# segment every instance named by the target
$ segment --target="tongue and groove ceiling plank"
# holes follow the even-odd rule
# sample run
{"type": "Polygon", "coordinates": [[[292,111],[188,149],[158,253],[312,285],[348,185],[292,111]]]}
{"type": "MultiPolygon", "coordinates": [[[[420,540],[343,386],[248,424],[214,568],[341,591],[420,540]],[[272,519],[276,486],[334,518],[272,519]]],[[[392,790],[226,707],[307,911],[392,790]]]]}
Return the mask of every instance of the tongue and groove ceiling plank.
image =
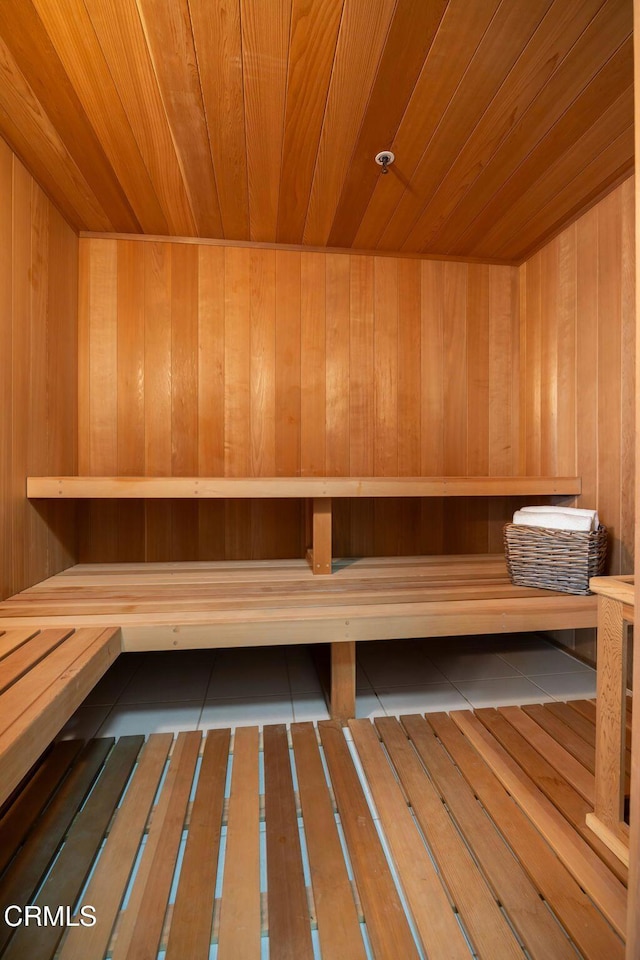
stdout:
{"type": "Polygon", "coordinates": [[[632,0],[473,0],[288,0],[5,0],[0,9],[0,132],[66,217],[79,230],[264,242],[519,261],[632,171],[632,0]],[[376,152],[389,149],[397,156],[386,177],[373,161],[376,152]]]}

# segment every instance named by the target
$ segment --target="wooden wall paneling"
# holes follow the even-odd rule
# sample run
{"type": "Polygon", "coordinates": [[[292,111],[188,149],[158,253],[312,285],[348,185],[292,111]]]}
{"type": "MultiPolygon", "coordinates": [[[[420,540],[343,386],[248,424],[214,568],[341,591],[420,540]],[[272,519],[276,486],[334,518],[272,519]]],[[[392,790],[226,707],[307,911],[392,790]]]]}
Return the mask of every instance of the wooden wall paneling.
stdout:
{"type": "Polygon", "coordinates": [[[275,447],[276,475],[294,476],[300,473],[300,455],[301,325],[300,321],[301,299],[301,253],[280,250],[275,254],[276,276],[275,379],[275,447]]]}
{"type": "MultiPolygon", "coordinates": [[[[89,383],[89,453],[90,475],[109,475],[109,471],[117,464],[117,240],[101,240],[92,247],[89,269],[90,273],[89,315],[91,364],[89,383]]],[[[118,503],[93,501],[90,506],[91,543],[99,545],[101,559],[105,562],[117,561],[118,549],[118,503]]]]}
{"type": "Polygon", "coordinates": [[[77,93],[86,114],[143,230],[151,234],[166,234],[169,228],[124,110],[83,0],[63,0],[55,4],[34,0],[36,10],[77,93]]]}
{"type": "Polygon", "coordinates": [[[542,394],[541,360],[542,352],[542,322],[541,289],[542,259],[541,254],[536,254],[526,265],[525,283],[526,311],[520,321],[524,325],[522,337],[527,348],[521,355],[521,383],[525,385],[527,400],[523,433],[524,444],[526,449],[524,474],[534,476],[542,473],[541,458],[542,425],[541,420],[542,394]]]}
{"type": "Polygon", "coordinates": [[[282,243],[298,243],[303,234],[315,164],[334,59],[344,0],[322,0],[314,2],[307,0],[293,0],[291,16],[291,36],[288,62],[287,87],[276,240],[282,243]]]}
{"type": "MultiPolygon", "coordinates": [[[[374,448],[376,431],[374,377],[374,319],[375,313],[374,282],[375,258],[354,255],[350,260],[350,346],[349,411],[350,460],[350,473],[354,476],[374,476],[374,448]]],[[[374,553],[374,501],[370,499],[357,499],[350,504],[351,519],[350,542],[354,555],[370,555],[374,553]]]]}
{"type": "Polygon", "coordinates": [[[558,311],[557,384],[558,411],[557,416],[557,454],[556,463],[559,476],[566,470],[573,474],[577,472],[576,441],[576,315],[577,283],[576,260],[576,229],[574,224],[558,238],[559,295],[557,307],[558,311]]]}
{"type": "MultiPolygon", "coordinates": [[[[421,476],[438,476],[444,474],[444,371],[442,361],[444,346],[444,263],[424,260],[421,264],[421,384],[421,476]]],[[[422,499],[421,516],[422,550],[426,553],[440,553],[442,548],[443,508],[442,499],[422,499]]]]}
{"type": "Polygon", "coordinates": [[[419,261],[399,259],[397,263],[398,277],[398,394],[397,398],[398,420],[398,475],[420,476],[421,431],[422,427],[420,403],[421,385],[421,270],[419,261]]]}
{"type": "Polygon", "coordinates": [[[444,407],[444,475],[463,476],[467,474],[467,380],[466,371],[468,359],[467,336],[466,293],[468,268],[466,264],[446,262],[443,268],[444,329],[443,334],[443,360],[444,364],[443,379],[444,407]]]}
{"type": "Polygon", "coordinates": [[[540,253],[542,278],[540,313],[541,348],[541,403],[540,408],[541,430],[541,461],[540,465],[542,474],[553,474],[557,469],[558,441],[558,316],[560,295],[559,286],[559,247],[557,241],[546,246],[540,253]]]}
{"type": "MultiPolygon", "coordinates": [[[[271,250],[252,250],[250,254],[250,420],[251,431],[250,476],[276,476],[276,436],[278,419],[276,413],[276,326],[277,320],[276,297],[276,252],[271,250]]],[[[274,538],[273,510],[270,503],[258,500],[251,503],[252,556],[260,557],[274,538]]]]}
{"type": "Polygon", "coordinates": [[[576,381],[578,389],[578,399],[576,413],[577,439],[577,469],[582,479],[581,503],[587,508],[596,508],[598,504],[598,373],[598,211],[595,207],[576,222],[576,312],[578,324],[578,335],[576,345],[576,381]]]}
{"type": "MultiPolygon", "coordinates": [[[[325,390],[326,348],[326,258],[318,252],[301,255],[301,287],[300,320],[301,351],[300,360],[300,471],[303,476],[323,476],[326,471],[326,435],[325,418],[326,396],[325,390]]],[[[352,258],[352,262],[364,258],[352,258]]]]}
{"type": "Polygon", "coordinates": [[[409,0],[396,6],[370,94],[366,112],[353,151],[352,159],[342,189],[327,244],[334,246],[350,246],[357,232],[360,221],[379,177],[379,170],[370,162],[382,145],[391,144],[422,70],[424,62],[438,29],[447,4],[446,0],[427,4],[417,0],[409,0]],[[403,67],[402,71],[397,71],[397,64],[401,59],[403,67]]]}
{"type": "Polygon", "coordinates": [[[15,158],[13,173],[13,216],[12,227],[13,275],[11,312],[13,329],[11,342],[13,403],[13,417],[11,443],[11,480],[10,491],[12,515],[11,529],[13,581],[19,584],[28,582],[29,546],[24,535],[28,522],[29,505],[25,499],[24,480],[28,472],[29,383],[30,353],[32,347],[30,323],[31,225],[31,178],[21,163],[15,158]]]}
{"type": "Polygon", "coordinates": [[[85,0],[85,4],[118,93],[171,231],[175,235],[192,236],[198,231],[160,93],[139,13],[135,0],[85,0]]]}
{"type": "Polygon", "coordinates": [[[228,239],[243,239],[249,235],[249,213],[243,83],[240,14],[240,0],[224,0],[213,5],[205,0],[188,0],[208,134],[211,146],[222,224],[222,235],[228,239]]]}
{"type": "MultiPolygon", "coordinates": [[[[35,182],[31,178],[31,250],[29,319],[30,325],[29,340],[33,347],[28,353],[29,376],[28,407],[28,422],[26,430],[28,468],[30,473],[46,475],[49,459],[47,394],[48,390],[48,357],[49,351],[47,318],[48,300],[49,230],[49,212],[51,205],[35,182]],[[42,344],[43,333],[46,339],[46,349],[38,348],[38,343],[42,344]]],[[[47,574],[48,546],[47,507],[43,510],[39,505],[28,503],[26,509],[28,520],[28,581],[34,583],[45,578],[47,574]]]]}
{"type": "Polygon", "coordinates": [[[176,0],[169,4],[155,0],[137,0],[137,2],[163,103],[181,165],[185,182],[200,235],[214,237],[221,237],[222,227],[219,203],[200,84],[189,10],[188,0],[176,0]]]}
{"type": "Polygon", "coordinates": [[[415,203],[415,196],[430,197],[443,179],[451,163],[451,158],[459,152],[478,122],[479,110],[483,111],[500,88],[504,79],[526,46],[551,4],[551,0],[537,0],[524,6],[516,5],[501,6],[501,15],[494,17],[485,32],[453,98],[448,105],[427,150],[423,155],[378,245],[387,250],[411,249],[421,249],[423,233],[429,228],[429,220],[422,217],[423,206],[415,203]]]}
{"type": "MultiPolygon", "coordinates": [[[[302,254],[292,251],[276,251],[275,256],[275,382],[275,475],[296,476],[301,474],[301,414],[302,410],[301,347],[302,254]]],[[[262,556],[268,556],[274,544],[279,546],[279,556],[302,556],[305,550],[303,525],[304,505],[301,501],[281,500],[262,504],[270,520],[270,534],[265,541],[262,556]]]]}
{"type": "Polygon", "coordinates": [[[635,423],[634,410],[637,378],[635,368],[635,347],[636,327],[635,304],[635,270],[636,258],[634,206],[635,196],[635,181],[632,177],[620,187],[622,208],[621,221],[622,264],[621,341],[621,428],[620,547],[620,566],[623,571],[634,570],[634,549],[633,534],[635,522],[634,482],[636,461],[635,454],[635,423]]]}
{"type": "MultiPolygon", "coordinates": [[[[490,475],[490,359],[494,353],[492,344],[490,353],[490,323],[493,318],[490,308],[490,269],[487,265],[474,265],[468,267],[466,299],[467,335],[466,391],[467,405],[466,415],[467,425],[466,450],[467,468],[470,475],[490,475]]],[[[489,501],[476,498],[461,503],[459,508],[464,517],[470,552],[487,552],[489,501]]]]}
{"type": "Polygon", "coordinates": [[[598,437],[598,508],[603,522],[609,529],[609,549],[608,572],[612,574],[624,572],[620,568],[621,551],[620,546],[620,438],[621,422],[620,405],[622,276],[621,271],[621,193],[618,189],[598,206],[598,437]]]}
{"type": "MultiPolygon", "coordinates": [[[[325,389],[326,471],[328,476],[348,476],[350,468],[350,430],[349,418],[350,396],[350,257],[338,254],[326,254],[326,346],[325,389]]],[[[334,555],[343,556],[349,554],[350,501],[339,501],[334,504],[333,519],[334,555]]]]}
{"type": "Polygon", "coordinates": [[[258,241],[276,241],[283,139],[292,0],[275,0],[268,4],[257,4],[244,0],[240,0],[248,187],[251,238],[258,241]],[[256,67],[260,63],[269,63],[269,72],[260,76],[256,67]]]}
{"type": "MultiPolygon", "coordinates": [[[[199,246],[198,286],[198,473],[204,476],[223,476],[225,472],[224,419],[225,375],[225,252],[222,247],[199,246]]],[[[225,553],[224,533],[226,505],[224,501],[213,501],[199,503],[198,528],[198,558],[202,560],[224,559],[225,553]]]]}
{"type": "MultiPolygon", "coordinates": [[[[421,420],[421,272],[419,260],[398,259],[398,475],[420,476],[421,438],[422,425],[421,420]]],[[[419,554],[421,508],[419,500],[403,499],[398,502],[399,527],[402,531],[401,552],[408,555],[419,554]]]]}
{"type": "Polygon", "coordinates": [[[140,227],[121,186],[83,109],[76,92],[56,53],[52,43],[30,0],[10,0],[0,8],[0,30],[19,68],[31,86],[44,112],[49,116],[67,148],[103,207],[109,211],[115,229],[136,232],[140,227]]]}
{"type": "MultiPolygon", "coordinates": [[[[420,221],[420,241],[425,249],[437,236],[440,250],[450,249],[459,223],[467,223],[472,215],[468,211],[470,195],[476,202],[477,192],[471,189],[476,179],[491,163],[502,142],[512,133],[515,117],[520,118],[527,114],[539,91],[554,86],[553,109],[559,117],[575,92],[563,74],[563,84],[554,84],[556,72],[562,72],[558,66],[575,44],[602,4],[602,0],[591,0],[578,8],[569,8],[560,2],[555,4],[554,15],[543,16],[535,32],[508,74],[507,78],[494,96],[423,210],[420,221]]],[[[585,70],[579,60],[576,72],[580,81],[585,70]]],[[[568,60],[574,66],[574,58],[568,60]]]]}
{"type": "MultiPolygon", "coordinates": [[[[508,79],[485,112],[445,179],[436,198],[441,204],[432,206],[432,218],[440,215],[442,227],[438,232],[437,218],[431,236],[437,236],[443,250],[456,250],[456,237],[465,232],[487,202],[491,200],[522,162],[535,155],[535,163],[527,163],[529,181],[548,165],[548,158],[557,156],[583,133],[607,106],[606,93],[615,96],[614,90],[619,90],[619,80],[607,90],[590,91],[581,110],[575,108],[575,104],[601,67],[615,52],[628,27],[628,9],[614,0],[608,4],[598,0],[590,0],[578,9],[556,2],[509,75],[508,79]],[[547,137],[556,123],[555,142],[546,144],[544,161],[538,144],[547,137]],[[451,187],[457,183],[468,188],[461,199],[451,187]]],[[[493,206],[493,215],[502,208],[493,206]]],[[[485,228],[492,223],[484,221],[485,228]]]]}
{"type": "MultiPolygon", "coordinates": [[[[224,331],[225,377],[224,392],[225,476],[250,476],[250,461],[249,457],[251,437],[250,356],[251,331],[250,324],[250,251],[242,248],[227,248],[225,252],[225,327],[224,331]]],[[[226,553],[229,559],[249,557],[251,547],[250,516],[251,506],[250,501],[227,501],[225,516],[225,533],[226,553]]]]}
{"type": "Polygon", "coordinates": [[[468,432],[467,439],[467,464],[470,475],[489,475],[490,430],[490,406],[489,402],[490,376],[490,275],[488,266],[472,264],[468,268],[467,301],[466,305],[467,323],[467,350],[466,383],[468,432]]]}
{"type": "Polygon", "coordinates": [[[382,0],[373,6],[366,0],[353,0],[345,5],[339,31],[331,78],[311,189],[303,243],[326,246],[335,212],[368,101],[369,91],[380,60],[396,4],[393,0],[382,0]]]}
{"type": "MultiPolygon", "coordinates": [[[[172,249],[171,272],[171,418],[172,440],[172,476],[195,476],[198,472],[198,252],[197,246],[175,244],[172,249]]],[[[184,560],[197,556],[198,504],[193,501],[177,501],[172,504],[172,552],[175,559],[184,560]]]]}
{"type": "Polygon", "coordinates": [[[0,352],[0,448],[4,453],[0,460],[0,558],[0,596],[4,598],[12,593],[11,531],[11,498],[10,494],[12,455],[12,444],[11,439],[13,412],[12,381],[12,295],[13,279],[12,246],[13,198],[13,153],[0,139],[0,249],[7,252],[0,258],[0,333],[4,347],[0,352]]]}
{"type": "Polygon", "coordinates": [[[374,476],[398,476],[398,340],[398,267],[396,259],[379,257],[374,260],[374,410],[375,422],[374,445],[374,476]]]}
{"type": "MultiPolygon", "coordinates": [[[[172,333],[171,291],[172,279],[172,245],[160,243],[144,243],[144,362],[144,452],[145,474],[170,477],[172,470],[172,376],[171,355],[172,333]]],[[[151,561],[167,560],[172,556],[171,543],[171,504],[167,501],[148,500],[144,503],[145,519],[145,559],[151,561]]]]}
{"type": "MultiPolygon", "coordinates": [[[[399,341],[398,318],[398,263],[395,259],[377,257],[374,262],[374,414],[375,418],[374,447],[374,476],[398,476],[398,433],[399,429],[398,412],[398,345],[399,341]]],[[[374,538],[374,550],[377,555],[394,554],[399,525],[398,504],[396,500],[374,500],[375,533],[374,538]]]]}
{"type": "MultiPolygon", "coordinates": [[[[69,470],[73,474],[78,473],[78,448],[79,444],[78,417],[79,400],[78,369],[79,308],[78,285],[79,270],[78,239],[74,231],[53,206],[49,205],[48,217],[47,310],[47,422],[48,468],[53,475],[66,475],[69,470]]],[[[79,551],[80,512],[74,502],[50,504],[47,513],[49,540],[48,550],[49,574],[67,567],[78,561],[79,551]]]]}
{"type": "MultiPolygon", "coordinates": [[[[144,250],[136,242],[118,241],[117,250],[117,399],[117,475],[139,476],[145,473],[145,285],[144,250]]],[[[118,504],[119,532],[118,556],[124,561],[144,560],[145,551],[145,527],[144,503],[123,501],[118,504]]]]}
{"type": "Polygon", "coordinates": [[[490,451],[489,474],[507,476],[517,473],[517,463],[514,459],[516,454],[513,423],[517,418],[514,412],[514,357],[515,347],[514,298],[513,269],[489,266],[489,341],[490,345],[489,370],[489,445],[490,451]]]}
{"type": "Polygon", "coordinates": [[[329,476],[348,476],[350,456],[349,409],[350,389],[350,278],[349,257],[337,254],[326,254],[326,385],[326,471],[329,476]]]}
{"type": "Polygon", "coordinates": [[[470,5],[463,0],[450,0],[447,6],[404,115],[391,144],[397,159],[391,171],[392,175],[377,180],[355,238],[355,244],[362,249],[374,249],[421,158],[434,132],[501,0],[488,0],[470,5]],[[460,29],[460,20],[464,20],[464,29],[460,29]]]}

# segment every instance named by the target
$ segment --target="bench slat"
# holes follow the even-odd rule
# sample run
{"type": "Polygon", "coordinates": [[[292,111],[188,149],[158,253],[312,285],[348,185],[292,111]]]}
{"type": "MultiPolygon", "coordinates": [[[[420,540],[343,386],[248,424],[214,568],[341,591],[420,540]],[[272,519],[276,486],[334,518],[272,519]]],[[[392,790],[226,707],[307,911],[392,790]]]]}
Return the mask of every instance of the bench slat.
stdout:
{"type": "Polygon", "coordinates": [[[20,679],[0,697],[0,802],[10,794],[32,764],[48,745],[120,653],[121,639],[118,628],[77,630],[20,679]]]}

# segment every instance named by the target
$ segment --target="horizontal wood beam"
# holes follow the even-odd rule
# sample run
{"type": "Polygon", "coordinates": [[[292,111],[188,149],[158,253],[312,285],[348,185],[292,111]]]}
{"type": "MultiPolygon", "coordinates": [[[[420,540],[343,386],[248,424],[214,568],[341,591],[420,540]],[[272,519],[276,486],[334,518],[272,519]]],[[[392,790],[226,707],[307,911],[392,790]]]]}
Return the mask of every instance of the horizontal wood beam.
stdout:
{"type": "Polygon", "coordinates": [[[260,499],[272,498],[441,497],[538,496],[542,495],[573,496],[581,493],[581,477],[280,477],[213,478],[209,477],[68,477],[27,477],[27,494],[28,498],[65,499],[260,499]]]}

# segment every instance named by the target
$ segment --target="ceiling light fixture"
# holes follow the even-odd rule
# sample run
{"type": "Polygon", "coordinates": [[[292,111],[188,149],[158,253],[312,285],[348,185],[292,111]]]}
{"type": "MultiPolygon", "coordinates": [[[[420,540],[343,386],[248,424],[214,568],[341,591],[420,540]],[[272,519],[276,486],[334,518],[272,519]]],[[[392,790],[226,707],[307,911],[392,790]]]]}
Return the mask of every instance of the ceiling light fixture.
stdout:
{"type": "Polygon", "coordinates": [[[375,162],[382,167],[382,175],[387,174],[389,165],[393,163],[395,159],[394,154],[390,151],[386,150],[378,153],[375,157],[375,162]]]}

